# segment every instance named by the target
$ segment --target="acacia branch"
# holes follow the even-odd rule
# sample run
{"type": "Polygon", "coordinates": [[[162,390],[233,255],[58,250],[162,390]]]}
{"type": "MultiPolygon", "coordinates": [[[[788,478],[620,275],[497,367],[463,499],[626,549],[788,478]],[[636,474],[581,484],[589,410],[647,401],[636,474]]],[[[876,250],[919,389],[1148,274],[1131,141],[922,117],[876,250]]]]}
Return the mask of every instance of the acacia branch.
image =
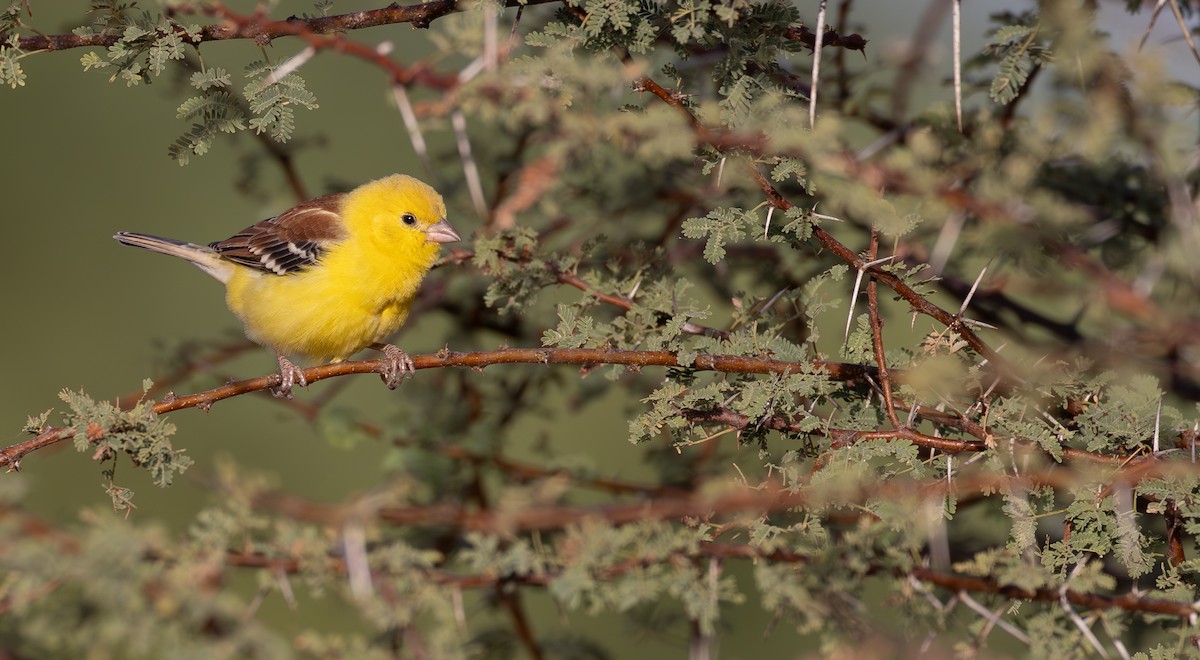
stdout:
{"type": "MultiPolygon", "coordinates": [[[[901,425],[896,414],[889,371],[886,362],[885,350],[882,337],[883,322],[879,310],[876,280],[872,275],[867,282],[868,312],[873,340],[873,345],[878,372],[879,382],[883,396],[886,414],[894,429],[900,429],[901,425]]],[[[878,231],[872,228],[870,241],[869,258],[871,262],[876,261],[879,239],[878,231]]]]}
{"type": "MultiPolygon", "coordinates": [[[[655,520],[727,521],[724,527],[743,525],[746,521],[777,512],[828,505],[828,493],[808,488],[807,480],[786,484],[769,480],[752,487],[737,485],[718,490],[707,489],[676,491],[639,500],[582,506],[557,503],[532,503],[518,510],[479,509],[459,502],[391,506],[369,496],[343,504],[327,504],[278,493],[258,494],[251,500],[256,509],[263,508],[295,520],[339,528],[349,519],[378,521],[405,528],[418,527],[441,528],[505,535],[560,530],[589,520],[615,526],[655,520]]],[[[1089,469],[1051,467],[1019,475],[980,472],[953,480],[893,480],[880,483],[869,479],[847,486],[836,501],[837,505],[867,508],[870,500],[903,501],[940,501],[947,497],[987,497],[1017,489],[1043,488],[1068,489],[1090,482],[1097,474],[1089,469]]],[[[1190,464],[1145,460],[1114,469],[1104,476],[1109,480],[1135,485],[1146,480],[1178,476],[1191,470],[1190,464]]],[[[835,521],[837,512],[826,512],[835,521]]]]}
{"type": "MultiPolygon", "coordinates": [[[[422,4],[403,6],[394,3],[386,7],[324,17],[306,18],[290,17],[283,21],[257,21],[203,26],[199,33],[199,42],[245,39],[251,39],[260,42],[283,36],[296,36],[300,31],[320,35],[334,34],[384,25],[410,23],[415,28],[426,28],[436,19],[463,10],[457,0],[433,0],[422,4]]],[[[83,47],[109,47],[121,39],[120,33],[101,33],[88,36],[70,34],[48,35],[37,34],[18,37],[18,47],[25,51],[57,51],[83,47]]],[[[562,0],[506,0],[505,7],[545,4],[562,0]]],[[[177,34],[190,41],[182,29],[177,27],[177,34]]],[[[211,4],[203,9],[210,12],[220,4],[211,4]]],[[[189,7],[173,11],[192,11],[189,7]]]]}
{"type": "MultiPolygon", "coordinates": [[[[223,19],[233,26],[231,30],[236,34],[251,38],[261,44],[281,36],[294,36],[301,39],[314,50],[331,50],[354,56],[376,65],[388,73],[392,79],[393,84],[405,85],[417,82],[436,89],[447,90],[456,87],[459,82],[458,77],[438,74],[422,65],[407,67],[390,58],[382,51],[368,45],[349,40],[341,33],[327,34],[315,31],[304,21],[292,19],[281,21],[269,19],[261,11],[252,15],[237,14],[218,3],[202,8],[203,12],[223,19]]],[[[180,11],[192,11],[189,7],[180,11]]]]}
{"type": "MultiPolygon", "coordinates": [[[[828,379],[846,382],[860,381],[874,370],[863,365],[825,361],[793,362],[763,358],[699,354],[691,365],[680,364],[675,353],[667,351],[627,351],[600,349],[505,348],[493,351],[465,353],[445,351],[432,355],[414,356],[414,369],[466,367],[478,370],[497,364],[536,364],[621,365],[633,368],[662,367],[733,373],[789,375],[808,370],[822,371],[828,379]]],[[[976,441],[937,437],[904,428],[886,431],[867,431],[836,429],[827,432],[837,441],[847,443],[867,439],[905,439],[918,445],[948,452],[981,451],[995,444],[996,438],[981,425],[964,417],[956,417],[921,407],[918,413],[937,423],[952,426],[980,439],[976,441]]],[[[208,409],[220,400],[279,387],[279,373],[236,382],[182,397],[169,393],[151,408],[156,415],[190,408],[208,409]]],[[[727,409],[707,411],[686,410],[682,412],[690,421],[722,423],[743,430],[753,425],[784,432],[807,433],[798,423],[781,416],[772,416],[756,420],[727,409]]],[[[69,427],[47,428],[33,438],[0,449],[0,468],[18,469],[21,461],[28,454],[74,437],[76,431],[69,427]]],[[[381,374],[388,366],[385,360],[365,360],[323,365],[302,370],[308,383],[353,374],[381,374]]],[[[1061,447],[1063,458],[1088,460],[1121,465],[1154,460],[1135,456],[1108,455],[1069,447],[1061,447]]],[[[1024,444],[1035,444],[1030,439],[1012,438],[1024,444]]],[[[613,483],[613,489],[629,491],[613,483]]]]}
{"type": "MultiPolygon", "coordinates": [[[[414,369],[454,367],[468,367],[479,370],[491,365],[520,363],[533,364],[623,365],[636,369],[653,366],[736,373],[771,374],[786,375],[813,369],[822,371],[833,380],[854,381],[862,379],[869,369],[861,365],[822,361],[792,362],[762,358],[714,355],[698,355],[692,364],[681,364],[675,353],[667,351],[627,351],[600,349],[506,349],[468,353],[444,351],[433,355],[414,356],[414,369]]],[[[279,373],[231,383],[202,392],[180,397],[169,394],[151,409],[157,415],[189,408],[209,409],[216,402],[232,397],[280,387],[279,373]]],[[[32,452],[74,437],[75,431],[67,426],[45,430],[34,438],[0,449],[0,468],[17,469],[22,458],[32,452]]],[[[346,375],[375,373],[382,375],[389,365],[386,360],[365,360],[323,365],[304,369],[304,377],[308,383],[346,375]]]]}
{"type": "MultiPolygon", "coordinates": [[[[956,592],[967,591],[996,594],[1015,600],[1032,600],[1058,602],[1063,596],[1072,604],[1092,610],[1117,609],[1167,615],[1189,620],[1198,613],[1192,603],[1144,596],[1133,592],[1110,595],[1046,588],[1031,590],[1000,583],[997,579],[958,575],[916,567],[910,572],[897,571],[898,576],[909,575],[918,580],[956,592]]],[[[808,558],[786,550],[766,550],[744,544],[706,542],[699,544],[693,551],[672,553],[666,557],[657,556],[631,559],[592,573],[598,580],[607,580],[672,559],[689,560],[704,558],[764,559],[784,563],[805,563],[808,558]]],[[[509,584],[546,587],[561,574],[557,572],[499,575],[495,574],[463,575],[432,569],[428,574],[435,583],[462,588],[491,588],[501,584],[509,584]]],[[[291,558],[277,558],[250,552],[231,552],[226,555],[227,564],[234,566],[271,569],[293,574],[301,571],[301,560],[291,558]]],[[[344,572],[344,560],[330,557],[335,567],[344,572]]]]}
{"type": "MultiPolygon", "coordinates": [[[[932,317],[956,333],[978,354],[983,357],[1002,374],[1007,382],[1015,381],[1012,371],[1004,360],[973,331],[963,323],[959,317],[931,302],[907,284],[899,276],[874,266],[866,267],[864,261],[852,250],[818,225],[813,225],[812,234],[820,243],[854,269],[864,269],[877,280],[892,289],[917,312],[932,317]]],[[[696,117],[679,96],[668,91],[648,77],[643,77],[634,84],[635,89],[648,91],[683,114],[700,139],[711,145],[716,145],[715,134],[696,117]]],[[[780,193],[765,175],[751,161],[743,161],[746,168],[772,206],[783,212],[795,206],[780,193]]]]}
{"type": "Polygon", "coordinates": [[[994,593],[1016,600],[1035,600],[1057,602],[1065,597],[1070,603],[1093,610],[1111,609],[1115,608],[1130,611],[1138,611],[1176,616],[1188,620],[1196,616],[1197,611],[1193,603],[1145,597],[1133,592],[1117,595],[1106,595],[1043,587],[1031,590],[1008,584],[1003,584],[993,578],[970,577],[944,573],[918,567],[910,573],[914,578],[955,591],[972,591],[994,593]]]}
{"type": "Polygon", "coordinates": [[[718,423],[740,430],[759,428],[794,434],[822,434],[845,446],[862,440],[881,439],[901,439],[910,441],[915,445],[939,450],[950,453],[983,451],[988,448],[985,442],[932,436],[909,429],[898,427],[894,430],[874,431],[861,431],[850,429],[806,430],[799,420],[793,420],[781,415],[773,415],[756,420],[732,410],[721,408],[713,410],[684,410],[682,414],[689,421],[697,423],[718,423]]]}

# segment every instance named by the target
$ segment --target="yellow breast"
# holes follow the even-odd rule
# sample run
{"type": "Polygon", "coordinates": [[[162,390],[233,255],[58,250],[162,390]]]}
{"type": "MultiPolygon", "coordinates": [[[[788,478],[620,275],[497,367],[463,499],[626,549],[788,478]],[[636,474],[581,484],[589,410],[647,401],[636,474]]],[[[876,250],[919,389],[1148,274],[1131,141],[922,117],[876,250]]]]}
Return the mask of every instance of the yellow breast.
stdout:
{"type": "Polygon", "coordinates": [[[341,361],[374,342],[382,340],[401,326],[407,317],[421,281],[436,257],[437,245],[422,241],[408,244],[391,242],[386,244],[369,237],[354,237],[326,251],[316,265],[298,273],[279,276],[239,267],[228,283],[227,302],[230,308],[244,323],[248,337],[285,355],[305,357],[321,361],[341,361]]]}

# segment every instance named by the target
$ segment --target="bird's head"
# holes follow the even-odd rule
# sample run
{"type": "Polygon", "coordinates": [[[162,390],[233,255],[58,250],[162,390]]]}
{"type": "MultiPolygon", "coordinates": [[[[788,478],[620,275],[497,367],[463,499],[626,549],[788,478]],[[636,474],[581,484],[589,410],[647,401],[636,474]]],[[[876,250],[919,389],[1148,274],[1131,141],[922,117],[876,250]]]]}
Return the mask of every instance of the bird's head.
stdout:
{"type": "Polygon", "coordinates": [[[446,208],[442,197],[430,186],[410,176],[396,174],[367,183],[352,191],[342,207],[342,214],[350,231],[400,249],[412,249],[436,254],[438,244],[459,241],[459,236],[446,219],[446,208]]]}

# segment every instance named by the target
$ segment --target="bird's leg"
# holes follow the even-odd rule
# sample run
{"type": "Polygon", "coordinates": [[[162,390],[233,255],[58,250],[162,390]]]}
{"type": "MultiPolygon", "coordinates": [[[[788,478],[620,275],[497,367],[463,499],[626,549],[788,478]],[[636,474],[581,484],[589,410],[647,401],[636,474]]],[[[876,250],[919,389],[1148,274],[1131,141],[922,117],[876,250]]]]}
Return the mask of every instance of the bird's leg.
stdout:
{"type": "Polygon", "coordinates": [[[414,364],[411,358],[399,348],[393,345],[378,342],[371,344],[370,348],[383,352],[387,358],[387,362],[380,377],[390,389],[395,389],[404,377],[415,370],[414,364]]]}
{"type": "Polygon", "coordinates": [[[272,390],[272,395],[278,398],[292,399],[292,385],[297,384],[302,387],[307,387],[307,382],[302,370],[282,354],[277,354],[278,362],[280,369],[280,387],[276,390],[272,390]]]}

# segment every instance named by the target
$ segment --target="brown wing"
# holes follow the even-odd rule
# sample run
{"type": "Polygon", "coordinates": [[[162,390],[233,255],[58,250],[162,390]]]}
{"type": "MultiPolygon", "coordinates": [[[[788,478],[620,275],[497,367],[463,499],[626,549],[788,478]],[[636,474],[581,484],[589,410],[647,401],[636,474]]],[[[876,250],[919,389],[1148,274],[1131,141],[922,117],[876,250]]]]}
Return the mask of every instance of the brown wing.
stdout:
{"type": "Polygon", "coordinates": [[[316,263],[325,249],[332,243],[344,237],[346,233],[339,213],[345,194],[330,194],[304,202],[275,217],[261,221],[227,239],[209,244],[222,257],[255,269],[279,275],[285,275],[298,272],[316,263]]]}

